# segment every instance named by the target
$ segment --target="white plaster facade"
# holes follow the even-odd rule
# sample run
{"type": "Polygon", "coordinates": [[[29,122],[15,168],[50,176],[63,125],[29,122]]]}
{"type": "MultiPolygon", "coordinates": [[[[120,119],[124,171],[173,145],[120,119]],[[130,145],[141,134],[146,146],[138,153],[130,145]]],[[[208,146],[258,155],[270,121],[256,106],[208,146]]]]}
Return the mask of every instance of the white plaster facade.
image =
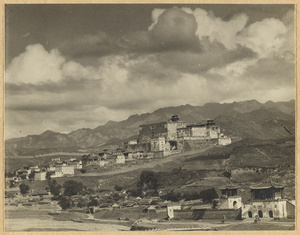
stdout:
{"type": "Polygon", "coordinates": [[[48,172],[38,172],[40,173],[35,173],[34,178],[34,180],[46,180],[46,173],[48,172]]]}

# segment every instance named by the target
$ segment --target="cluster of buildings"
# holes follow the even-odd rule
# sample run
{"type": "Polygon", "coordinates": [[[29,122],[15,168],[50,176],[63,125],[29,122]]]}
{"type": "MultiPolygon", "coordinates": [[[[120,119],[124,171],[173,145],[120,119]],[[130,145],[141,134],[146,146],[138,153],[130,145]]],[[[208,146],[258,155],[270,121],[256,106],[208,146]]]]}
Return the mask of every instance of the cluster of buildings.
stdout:
{"type": "Polygon", "coordinates": [[[146,152],[152,152],[155,156],[157,155],[166,156],[170,154],[175,151],[184,151],[189,148],[189,149],[193,149],[200,148],[204,145],[210,144],[227,145],[231,143],[231,138],[224,135],[221,131],[219,126],[217,126],[213,120],[207,120],[206,123],[200,124],[193,124],[185,122],[180,121],[178,115],[173,115],[170,120],[164,122],[140,125],[139,128],[139,135],[137,140],[131,140],[126,143],[128,152],[134,152],[131,150],[138,149],[142,149],[146,152]]]}
{"type": "Polygon", "coordinates": [[[295,200],[290,200],[284,199],[282,194],[284,189],[283,185],[272,183],[262,183],[260,184],[250,186],[251,192],[251,200],[247,203],[242,203],[242,198],[238,193],[239,186],[232,185],[221,187],[222,197],[218,200],[218,204],[215,209],[202,207],[194,208],[186,208],[182,205],[177,204],[168,206],[167,211],[169,219],[217,219],[215,218],[221,219],[225,216],[227,219],[258,218],[275,218],[279,219],[284,218],[295,218],[295,200]]]}
{"type": "Polygon", "coordinates": [[[59,158],[54,158],[46,169],[46,171],[43,171],[35,174],[35,180],[46,180],[46,176],[48,172],[50,173],[50,177],[52,178],[56,178],[61,177],[68,175],[74,175],[74,170],[77,169],[79,170],[82,169],[82,161],[75,158],[71,158],[67,160],[62,160],[59,158]]]}
{"type": "Polygon", "coordinates": [[[10,178],[6,179],[17,183],[22,180],[30,179],[39,180],[46,180],[46,176],[49,171],[49,173],[51,178],[64,177],[62,176],[70,175],[74,175],[74,170],[78,169],[78,170],[82,169],[82,161],[75,158],[71,158],[66,160],[62,160],[59,158],[53,158],[47,167],[41,167],[37,166],[25,167],[23,169],[19,169],[14,172],[14,176],[10,178]]]}

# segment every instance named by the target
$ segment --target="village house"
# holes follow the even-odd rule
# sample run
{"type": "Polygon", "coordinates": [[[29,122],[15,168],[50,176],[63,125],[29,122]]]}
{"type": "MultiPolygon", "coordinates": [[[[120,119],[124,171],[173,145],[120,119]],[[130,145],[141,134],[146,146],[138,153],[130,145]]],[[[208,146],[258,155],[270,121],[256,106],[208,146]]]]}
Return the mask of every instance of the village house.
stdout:
{"type": "Polygon", "coordinates": [[[34,167],[29,167],[29,170],[31,170],[31,172],[39,172],[42,170],[37,166],[32,166],[34,167]]]}
{"type": "Polygon", "coordinates": [[[40,181],[45,180],[46,180],[46,176],[47,172],[37,172],[36,174],[35,172],[34,179],[35,180],[42,180],[40,181]]]}
{"type": "Polygon", "coordinates": [[[289,202],[285,199],[283,199],[283,195],[284,185],[277,184],[270,182],[272,183],[262,183],[257,185],[253,185],[250,187],[251,191],[251,203],[243,205],[243,217],[248,218],[253,218],[257,216],[260,218],[286,218],[290,215],[294,214],[295,207],[291,206],[289,202]]]}
{"type": "Polygon", "coordinates": [[[76,168],[78,170],[82,169],[83,165],[82,167],[82,162],[83,161],[79,160],[74,159],[76,160],[71,160],[71,158],[68,164],[69,166],[73,166],[75,170],[76,168]]]}
{"type": "Polygon", "coordinates": [[[125,155],[121,153],[118,153],[116,157],[116,164],[125,164],[125,155]]]}
{"type": "Polygon", "coordinates": [[[60,172],[64,175],[74,175],[74,166],[62,165],[58,165],[60,166],[56,166],[56,171],[54,172],[60,172]]]}
{"type": "Polygon", "coordinates": [[[235,185],[230,185],[228,186],[220,187],[222,194],[221,198],[224,199],[221,203],[218,208],[221,209],[237,209],[242,207],[242,199],[240,195],[238,195],[238,189],[239,187],[235,185]]]}
{"type": "Polygon", "coordinates": [[[81,161],[87,166],[104,166],[108,164],[108,161],[104,160],[107,159],[107,155],[106,154],[101,157],[94,154],[92,154],[86,157],[85,161],[81,161]]]}
{"type": "Polygon", "coordinates": [[[232,143],[231,138],[224,135],[225,134],[220,134],[219,138],[218,139],[218,145],[228,145],[232,143]]]}

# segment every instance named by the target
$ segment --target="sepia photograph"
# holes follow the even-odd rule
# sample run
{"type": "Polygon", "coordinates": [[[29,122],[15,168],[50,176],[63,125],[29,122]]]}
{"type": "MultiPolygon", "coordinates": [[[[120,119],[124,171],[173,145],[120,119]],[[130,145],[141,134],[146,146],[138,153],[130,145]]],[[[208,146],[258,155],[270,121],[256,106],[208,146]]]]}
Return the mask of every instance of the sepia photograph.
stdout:
{"type": "Polygon", "coordinates": [[[296,203],[295,145],[296,141],[296,4],[153,4],[132,3],[128,4],[19,4],[4,4],[4,99],[4,161],[4,232],[87,231],[224,231],[295,231],[296,203]]]}

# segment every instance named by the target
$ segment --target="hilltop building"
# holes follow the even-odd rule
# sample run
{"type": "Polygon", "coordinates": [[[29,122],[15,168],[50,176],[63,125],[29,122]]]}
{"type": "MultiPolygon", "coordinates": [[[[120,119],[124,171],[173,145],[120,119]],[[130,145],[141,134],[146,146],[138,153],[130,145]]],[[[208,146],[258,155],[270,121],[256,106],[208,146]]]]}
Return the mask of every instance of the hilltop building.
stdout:
{"type": "Polygon", "coordinates": [[[187,125],[186,127],[182,128],[178,128],[177,132],[178,140],[208,140],[217,139],[219,138],[220,130],[219,126],[217,126],[213,120],[207,120],[205,124],[199,124],[187,125]]]}
{"type": "Polygon", "coordinates": [[[139,127],[139,144],[150,144],[150,151],[154,153],[161,152],[163,151],[163,156],[170,154],[170,150],[178,150],[183,151],[201,148],[205,145],[217,144],[222,145],[227,145],[231,143],[231,138],[223,135],[220,130],[220,127],[215,124],[214,120],[210,119],[203,124],[191,124],[184,122],[179,121],[178,115],[173,115],[169,121],[165,122],[141,125],[139,127]]]}
{"type": "Polygon", "coordinates": [[[178,115],[173,115],[169,121],[165,122],[156,123],[140,125],[139,128],[139,143],[150,143],[152,139],[162,137],[164,137],[166,141],[176,141],[177,139],[177,129],[185,127],[188,123],[179,121],[179,119],[178,115]]]}

